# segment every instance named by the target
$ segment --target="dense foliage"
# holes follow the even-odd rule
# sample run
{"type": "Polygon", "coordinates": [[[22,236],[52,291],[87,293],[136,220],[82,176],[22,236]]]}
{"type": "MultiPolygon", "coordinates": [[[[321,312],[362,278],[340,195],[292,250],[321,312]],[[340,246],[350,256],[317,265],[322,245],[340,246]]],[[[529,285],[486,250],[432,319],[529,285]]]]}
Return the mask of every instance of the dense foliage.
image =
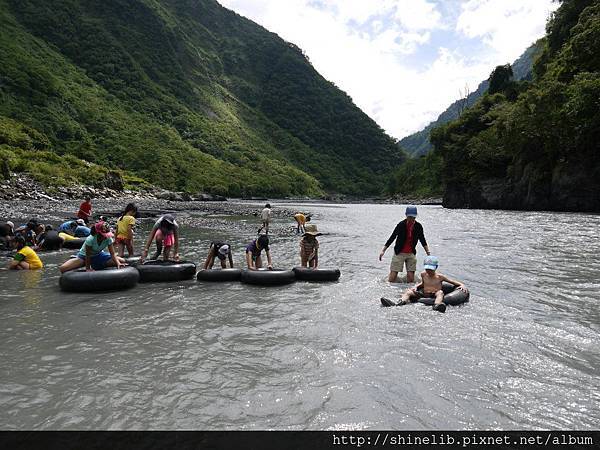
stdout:
{"type": "MultiPolygon", "coordinates": [[[[298,48],[210,0],[109,0],[98,2],[83,0],[0,0],[0,116],[6,135],[26,129],[43,141],[49,166],[69,155],[69,161],[87,161],[109,169],[119,168],[166,188],[192,192],[203,191],[236,196],[261,195],[317,195],[328,192],[368,195],[382,192],[389,172],[404,159],[391,138],[353,104],[349,97],[320,76],[298,48]]],[[[35,165],[17,164],[16,160],[41,159],[36,149],[12,143],[10,165],[28,171],[46,183],[52,180],[35,165]]],[[[58,163],[54,183],[96,180],[86,171],[63,171],[58,163]]],[[[7,146],[0,157],[8,158],[7,146]]]]}
{"type": "MultiPolygon", "coordinates": [[[[449,193],[460,200],[453,206],[467,206],[480,188],[480,182],[492,179],[504,180],[505,187],[502,196],[512,198],[506,207],[536,207],[558,209],[595,209],[594,196],[584,193],[598,184],[598,143],[600,139],[600,2],[589,0],[564,0],[549,22],[543,52],[535,65],[536,76],[532,82],[506,82],[506,69],[496,69],[500,82],[496,93],[489,92],[457,120],[436,129],[430,134],[436,153],[443,158],[442,174],[449,193]],[[573,176],[572,171],[576,166],[579,172],[573,176]],[[518,195],[511,197],[511,190],[518,195]]],[[[489,206],[499,206],[490,201],[489,206]]]]}

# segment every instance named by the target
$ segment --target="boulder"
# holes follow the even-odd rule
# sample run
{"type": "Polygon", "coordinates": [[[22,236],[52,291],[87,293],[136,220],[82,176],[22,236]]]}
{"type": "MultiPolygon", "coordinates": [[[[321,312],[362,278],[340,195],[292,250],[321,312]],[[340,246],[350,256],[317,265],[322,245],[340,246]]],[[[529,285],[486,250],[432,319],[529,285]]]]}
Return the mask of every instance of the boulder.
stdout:
{"type": "Polygon", "coordinates": [[[120,173],[116,171],[108,171],[105,176],[104,183],[103,183],[105,187],[112,190],[121,192],[124,188],[124,184],[123,179],[120,173]]]}

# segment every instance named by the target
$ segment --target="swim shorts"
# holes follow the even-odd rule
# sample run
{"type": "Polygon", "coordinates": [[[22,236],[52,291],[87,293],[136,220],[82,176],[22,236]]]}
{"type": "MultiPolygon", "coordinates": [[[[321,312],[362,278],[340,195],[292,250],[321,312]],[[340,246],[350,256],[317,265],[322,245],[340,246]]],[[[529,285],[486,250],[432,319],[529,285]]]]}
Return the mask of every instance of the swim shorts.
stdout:
{"type": "Polygon", "coordinates": [[[416,271],[417,263],[417,259],[415,254],[411,253],[399,253],[394,255],[391,260],[390,271],[397,272],[402,272],[405,265],[407,272],[412,272],[416,271]]]}
{"type": "MultiPolygon", "coordinates": [[[[95,270],[101,270],[106,268],[107,264],[112,258],[109,252],[102,252],[92,257],[91,258],[91,267],[95,270]]],[[[78,253],[77,257],[85,262],[85,256],[79,255],[78,253]]]]}

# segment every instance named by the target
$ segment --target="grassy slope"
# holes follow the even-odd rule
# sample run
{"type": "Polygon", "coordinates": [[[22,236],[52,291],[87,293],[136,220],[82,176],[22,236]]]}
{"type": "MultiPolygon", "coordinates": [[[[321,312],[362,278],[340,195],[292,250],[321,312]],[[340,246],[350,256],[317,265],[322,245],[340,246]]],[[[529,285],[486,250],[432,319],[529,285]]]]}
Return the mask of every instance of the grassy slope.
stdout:
{"type": "Polygon", "coordinates": [[[163,187],[191,191],[204,190],[232,195],[317,195],[324,190],[360,194],[375,193],[383,187],[383,175],[401,159],[391,140],[342,93],[318,75],[298,50],[256,25],[210,1],[108,1],[100,3],[70,0],[58,2],[0,0],[0,114],[39,132],[49,143],[47,147],[58,154],[68,154],[112,168],[121,167],[163,187]]]}

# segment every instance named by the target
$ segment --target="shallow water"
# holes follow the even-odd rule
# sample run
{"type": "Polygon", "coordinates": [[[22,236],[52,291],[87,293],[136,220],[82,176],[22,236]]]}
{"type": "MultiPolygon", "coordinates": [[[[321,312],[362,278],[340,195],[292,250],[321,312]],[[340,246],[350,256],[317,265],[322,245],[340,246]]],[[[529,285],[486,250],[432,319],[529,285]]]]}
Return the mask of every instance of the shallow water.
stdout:
{"type": "MultiPolygon", "coordinates": [[[[44,254],[45,270],[35,273],[0,273],[0,423],[3,429],[554,429],[593,429],[600,421],[600,350],[597,344],[600,336],[600,244],[597,238],[600,215],[451,210],[422,206],[419,211],[432,252],[441,258],[440,272],[465,281],[472,293],[471,303],[440,314],[420,305],[381,309],[379,296],[397,297],[407,285],[385,282],[392,250],[381,263],[377,254],[404,210],[396,205],[309,205],[320,231],[330,233],[321,237],[320,266],[342,268],[342,279],[334,284],[297,283],[283,288],[264,288],[233,283],[213,284],[190,281],[172,284],[143,284],[130,291],[108,294],[63,294],[58,289],[58,265],[70,254],[66,252],[44,254]]],[[[228,239],[233,245],[235,262],[241,262],[243,246],[251,237],[184,227],[182,231],[182,255],[198,263],[212,238],[228,239]]],[[[298,239],[288,231],[292,223],[276,222],[272,248],[275,267],[288,268],[297,263],[298,239]]],[[[419,248],[419,266],[425,253],[419,248]]]]}

